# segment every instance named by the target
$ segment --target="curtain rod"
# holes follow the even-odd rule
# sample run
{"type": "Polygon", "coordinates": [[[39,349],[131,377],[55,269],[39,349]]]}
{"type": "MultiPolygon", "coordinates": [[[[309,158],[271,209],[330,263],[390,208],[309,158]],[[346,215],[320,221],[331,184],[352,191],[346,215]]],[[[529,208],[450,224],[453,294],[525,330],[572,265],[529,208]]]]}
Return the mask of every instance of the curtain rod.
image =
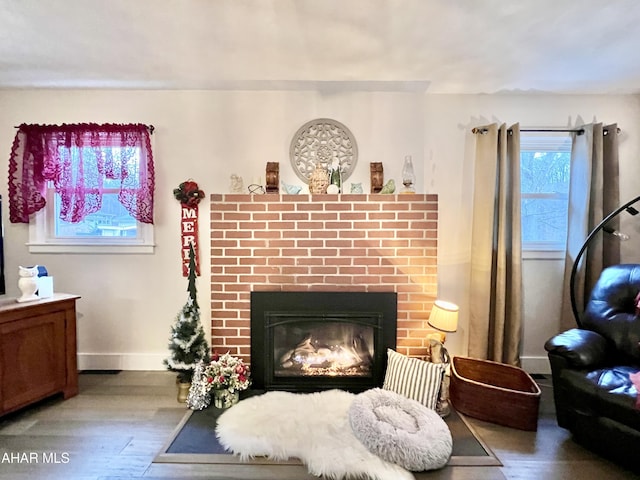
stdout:
{"type": "MultiPolygon", "coordinates": [[[[147,129],[148,129],[150,134],[152,135],[153,134],[155,129],[154,125],[150,124],[152,125],[146,125],[147,129]]],[[[15,129],[19,129],[21,127],[19,126],[14,126],[15,129]]]]}
{"type": "MultiPolygon", "coordinates": [[[[580,135],[584,134],[584,129],[580,128],[581,129],[540,129],[524,128],[519,130],[522,132],[550,132],[548,133],[559,132],[576,133],[580,135]]],[[[475,134],[479,133],[483,135],[488,132],[488,128],[482,128],[474,127],[471,131],[475,134]]],[[[619,127],[615,130],[618,134],[621,133],[621,129],[619,127]]],[[[507,131],[511,132],[511,128],[507,131]]],[[[607,131],[605,130],[605,136],[607,131]]]]}

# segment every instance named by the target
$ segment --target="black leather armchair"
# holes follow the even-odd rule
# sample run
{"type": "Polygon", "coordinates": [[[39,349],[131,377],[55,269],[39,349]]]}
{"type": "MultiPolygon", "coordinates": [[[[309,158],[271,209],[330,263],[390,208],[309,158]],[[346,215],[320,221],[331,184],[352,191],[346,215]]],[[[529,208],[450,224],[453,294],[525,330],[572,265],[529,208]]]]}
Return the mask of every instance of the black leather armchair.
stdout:
{"type": "Polygon", "coordinates": [[[616,265],[605,269],[593,289],[586,308],[581,317],[582,327],[569,330],[551,338],[545,344],[551,366],[557,419],[558,425],[571,431],[575,440],[592,450],[636,472],[640,472],[640,461],[636,458],[640,448],[640,409],[636,407],[638,392],[628,376],[640,370],[640,316],[636,310],[636,299],[640,291],[640,265],[616,265]]]}

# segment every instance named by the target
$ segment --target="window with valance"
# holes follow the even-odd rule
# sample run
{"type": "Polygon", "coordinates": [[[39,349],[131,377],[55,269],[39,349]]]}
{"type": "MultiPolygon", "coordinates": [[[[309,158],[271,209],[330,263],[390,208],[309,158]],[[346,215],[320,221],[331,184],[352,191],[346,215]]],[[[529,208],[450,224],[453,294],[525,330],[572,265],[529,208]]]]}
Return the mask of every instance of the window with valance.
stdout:
{"type": "Polygon", "coordinates": [[[19,125],[13,145],[9,162],[9,221],[16,223],[30,223],[30,246],[50,244],[117,245],[150,244],[148,231],[153,223],[154,167],[150,136],[150,128],[142,124],[94,124],[28,125],[19,125]]]}

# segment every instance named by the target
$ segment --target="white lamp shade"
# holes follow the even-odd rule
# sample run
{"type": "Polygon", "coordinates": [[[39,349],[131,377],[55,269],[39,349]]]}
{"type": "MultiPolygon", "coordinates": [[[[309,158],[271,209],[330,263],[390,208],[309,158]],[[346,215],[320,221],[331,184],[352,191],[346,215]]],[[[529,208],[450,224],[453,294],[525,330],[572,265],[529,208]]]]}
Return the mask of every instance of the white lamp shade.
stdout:
{"type": "Polygon", "coordinates": [[[445,332],[454,332],[457,330],[458,320],[458,313],[459,307],[455,304],[446,301],[436,300],[431,311],[428,321],[429,325],[432,327],[445,332]]]}

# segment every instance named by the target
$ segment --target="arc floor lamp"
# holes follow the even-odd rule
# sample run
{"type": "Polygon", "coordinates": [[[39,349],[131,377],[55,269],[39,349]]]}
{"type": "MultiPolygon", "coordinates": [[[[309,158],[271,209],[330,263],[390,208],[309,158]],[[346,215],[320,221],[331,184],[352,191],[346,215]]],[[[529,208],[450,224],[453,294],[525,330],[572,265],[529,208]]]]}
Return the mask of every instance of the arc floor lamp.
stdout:
{"type": "Polygon", "coordinates": [[[619,237],[623,240],[628,239],[628,236],[612,229],[606,225],[621,212],[626,211],[632,215],[636,215],[640,212],[631,206],[640,201],[640,195],[622,205],[608,215],[590,232],[578,253],[572,267],[569,286],[570,296],[572,311],[578,327],[582,327],[580,316],[576,303],[575,286],[575,281],[581,258],[586,251],[589,245],[593,239],[601,230],[619,237]]]}

